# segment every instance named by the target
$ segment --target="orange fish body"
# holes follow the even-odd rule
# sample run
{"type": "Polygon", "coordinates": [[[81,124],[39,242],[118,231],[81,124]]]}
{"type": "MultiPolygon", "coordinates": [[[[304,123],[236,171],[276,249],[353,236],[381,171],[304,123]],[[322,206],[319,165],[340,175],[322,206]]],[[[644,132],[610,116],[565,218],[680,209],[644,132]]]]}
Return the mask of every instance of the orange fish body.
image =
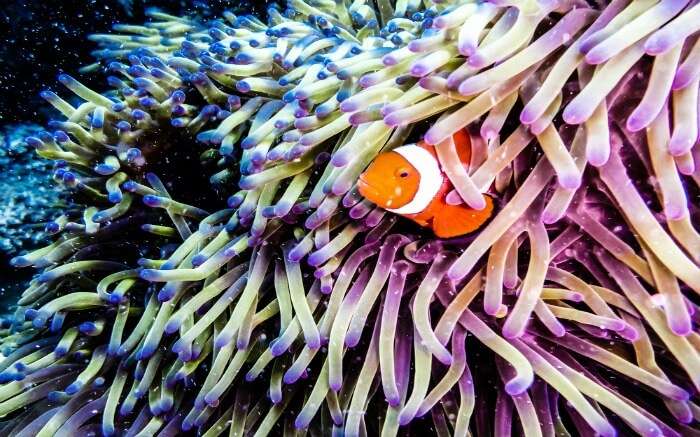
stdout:
{"type": "MultiPolygon", "coordinates": [[[[368,200],[389,211],[410,219],[422,226],[431,228],[437,237],[450,238],[468,234],[478,229],[492,216],[494,208],[493,201],[489,196],[483,195],[487,206],[481,210],[472,209],[465,204],[453,205],[449,204],[446,199],[453,186],[440,166],[434,147],[421,142],[419,144],[402,146],[378,156],[360,177],[358,184],[359,191],[368,200]]],[[[460,160],[463,165],[468,165],[471,158],[471,145],[468,133],[460,131],[453,136],[460,160]]]]}

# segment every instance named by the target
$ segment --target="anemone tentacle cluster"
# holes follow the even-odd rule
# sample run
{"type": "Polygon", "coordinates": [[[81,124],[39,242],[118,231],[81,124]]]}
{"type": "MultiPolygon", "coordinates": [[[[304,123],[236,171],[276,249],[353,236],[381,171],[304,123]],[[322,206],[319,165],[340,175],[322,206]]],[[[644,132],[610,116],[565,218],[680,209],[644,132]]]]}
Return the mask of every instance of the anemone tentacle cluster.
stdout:
{"type": "Polygon", "coordinates": [[[86,69],[107,68],[110,91],[97,93],[66,74],[58,80],[78,97],[65,100],[49,90],[41,95],[65,117],[28,141],[42,157],[56,161],[54,179],[72,193],[73,204],[46,227],[57,238],[49,246],[13,259],[14,265],[42,269],[21,297],[13,317],[1,321],[0,411],[3,435],[48,436],[90,432],[107,435],[300,435],[392,435],[421,428],[442,435],[692,435],[700,419],[700,337],[697,332],[700,285],[700,149],[698,145],[700,62],[700,2],[685,0],[542,1],[289,0],[285,9],[270,8],[267,21],[231,14],[207,23],[154,11],[146,25],[117,25],[114,34],[92,35],[99,63],[86,69]],[[379,153],[420,138],[433,145],[455,189],[448,199],[477,208],[484,192],[498,200],[496,216],[475,235],[442,241],[361,198],[355,186],[359,174],[379,153]],[[467,128],[474,149],[468,169],[459,163],[452,135],[467,128]]]}

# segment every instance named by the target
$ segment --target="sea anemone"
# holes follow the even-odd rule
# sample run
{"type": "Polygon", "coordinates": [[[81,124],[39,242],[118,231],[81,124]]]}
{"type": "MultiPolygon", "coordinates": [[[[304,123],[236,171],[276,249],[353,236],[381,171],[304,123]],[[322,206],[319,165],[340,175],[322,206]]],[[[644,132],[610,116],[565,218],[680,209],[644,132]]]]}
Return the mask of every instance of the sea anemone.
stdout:
{"type": "Polygon", "coordinates": [[[41,95],[65,117],[28,141],[41,157],[55,160],[54,178],[73,194],[70,206],[46,228],[57,237],[49,246],[13,259],[14,265],[41,268],[21,297],[13,318],[3,320],[0,404],[4,435],[43,436],[94,433],[108,435],[297,435],[395,435],[405,430],[442,435],[691,435],[700,417],[700,337],[697,332],[700,279],[698,97],[700,77],[700,2],[686,0],[540,1],[288,0],[287,9],[269,8],[267,24],[252,16],[228,14],[208,23],[153,11],[147,25],[116,25],[114,34],[93,35],[99,61],[85,70],[107,69],[110,91],[98,94],[64,73],[58,80],[81,100],[75,103],[47,90],[41,95]],[[446,241],[362,199],[354,187],[360,173],[381,152],[418,139],[434,145],[455,189],[448,199],[473,206],[488,192],[498,203],[495,217],[475,234],[446,241]],[[473,147],[469,168],[458,165],[452,133],[468,130],[473,147]]]}

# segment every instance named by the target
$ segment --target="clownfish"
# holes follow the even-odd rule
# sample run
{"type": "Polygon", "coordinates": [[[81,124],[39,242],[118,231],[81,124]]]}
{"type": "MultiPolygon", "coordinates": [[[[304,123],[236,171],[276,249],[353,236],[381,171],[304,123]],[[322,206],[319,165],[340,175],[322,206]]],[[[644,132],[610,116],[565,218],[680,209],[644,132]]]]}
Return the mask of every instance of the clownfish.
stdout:
{"type": "MultiPolygon", "coordinates": [[[[447,203],[447,195],[454,187],[440,165],[434,146],[421,143],[401,146],[377,156],[359,178],[358,189],[363,197],[384,209],[412,220],[422,226],[431,228],[435,235],[440,238],[449,238],[466,235],[477,230],[490,219],[494,211],[493,199],[489,195],[484,195],[486,206],[480,210],[475,210],[464,204],[455,205],[447,203]]],[[[461,163],[465,166],[469,164],[471,157],[471,142],[467,133],[460,129],[453,137],[461,163]]]]}

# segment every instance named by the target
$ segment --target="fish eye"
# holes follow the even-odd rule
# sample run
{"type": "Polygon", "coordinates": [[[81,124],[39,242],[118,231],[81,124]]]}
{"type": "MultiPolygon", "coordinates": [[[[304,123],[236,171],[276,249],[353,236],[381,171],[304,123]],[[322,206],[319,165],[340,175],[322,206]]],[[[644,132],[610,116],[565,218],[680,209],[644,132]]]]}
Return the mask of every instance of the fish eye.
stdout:
{"type": "Polygon", "coordinates": [[[407,169],[403,168],[398,170],[398,175],[400,178],[404,178],[408,177],[410,173],[409,172],[407,169]]]}

